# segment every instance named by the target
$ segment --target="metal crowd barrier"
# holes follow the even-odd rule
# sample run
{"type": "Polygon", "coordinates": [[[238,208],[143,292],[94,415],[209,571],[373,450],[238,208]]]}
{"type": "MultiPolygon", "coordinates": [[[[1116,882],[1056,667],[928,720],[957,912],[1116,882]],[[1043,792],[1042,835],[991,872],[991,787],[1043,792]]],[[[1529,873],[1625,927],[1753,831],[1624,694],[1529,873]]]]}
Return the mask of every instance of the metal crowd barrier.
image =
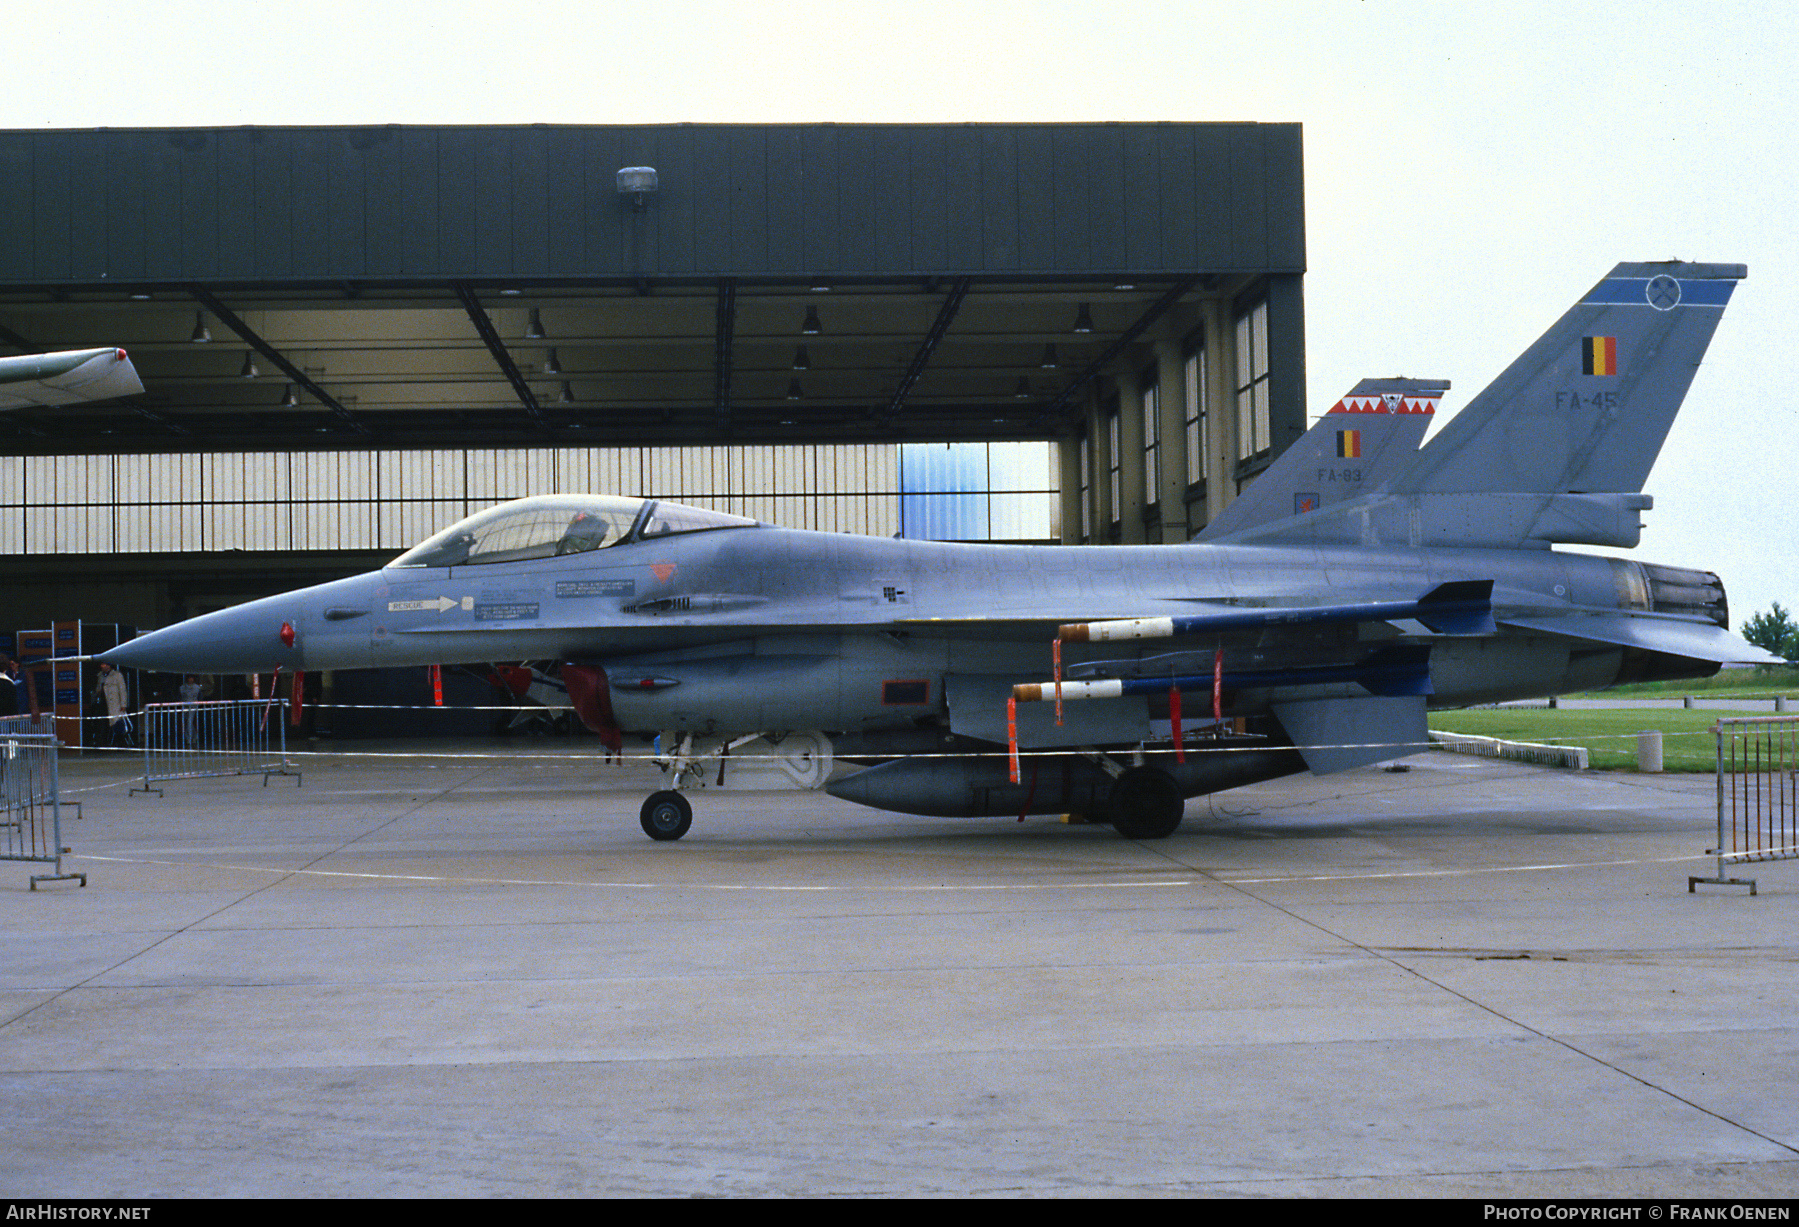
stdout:
{"type": "Polygon", "coordinates": [[[88,883],[85,874],[63,872],[62,858],[69,850],[62,843],[58,766],[58,740],[51,734],[0,732],[0,859],[52,863],[56,872],[30,877],[31,890],[41,881],[78,879],[83,887],[88,883]]]}
{"type": "Polygon", "coordinates": [[[302,773],[289,767],[285,737],[285,706],[268,700],[251,699],[147,704],[142,713],[144,772],[143,786],[130,791],[163,794],[163,790],[152,786],[155,781],[261,774],[265,788],[271,775],[293,776],[303,786],[302,773]]]}
{"type": "Polygon", "coordinates": [[[1799,858],[1799,716],[1720,718],[1715,726],[1717,783],[1717,845],[1706,853],[1718,857],[1716,878],[1689,877],[1690,894],[1697,884],[1748,885],[1752,895],[1756,893],[1755,880],[1726,878],[1726,865],[1799,858]]]}
{"type": "MultiPolygon", "coordinates": [[[[36,716],[25,714],[8,717],[0,717],[0,737],[15,734],[30,734],[56,738],[55,717],[50,713],[44,713],[36,716]]],[[[82,819],[82,803],[65,801],[61,803],[63,810],[73,809],[76,820],[82,819]]],[[[59,749],[61,743],[57,741],[59,749]]]]}

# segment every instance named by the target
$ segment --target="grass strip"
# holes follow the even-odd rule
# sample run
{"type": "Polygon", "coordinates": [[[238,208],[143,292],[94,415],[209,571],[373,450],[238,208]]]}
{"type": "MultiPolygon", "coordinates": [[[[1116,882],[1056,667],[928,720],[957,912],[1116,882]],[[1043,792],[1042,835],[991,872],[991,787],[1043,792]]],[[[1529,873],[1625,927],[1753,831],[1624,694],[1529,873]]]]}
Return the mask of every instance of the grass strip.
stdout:
{"type": "MultiPolygon", "coordinates": [[[[1715,743],[1711,731],[1717,717],[1739,714],[1735,712],[1639,709],[1588,710],[1507,708],[1431,712],[1428,723],[1433,730],[1469,734],[1543,744],[1587,747],[1594,769],[1635,769],[1637,733],[1655,728],[1663,733],[1665,771],[1711,773],[1715,767],[1715,743]]],[[[1744,711],[1744,715],[1768,715],[1764,712],[1744,711]]]]}

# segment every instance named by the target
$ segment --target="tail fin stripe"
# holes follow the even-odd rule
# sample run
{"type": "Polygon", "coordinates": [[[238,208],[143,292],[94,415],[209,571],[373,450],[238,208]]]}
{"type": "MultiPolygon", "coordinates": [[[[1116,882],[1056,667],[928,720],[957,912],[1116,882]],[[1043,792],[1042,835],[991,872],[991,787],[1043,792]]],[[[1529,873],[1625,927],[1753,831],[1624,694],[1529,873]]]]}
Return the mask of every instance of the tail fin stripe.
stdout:
{"type": "Polygon", "coordinates": [[[1581,301],[1583,305],[1652,306],[1649,290],[1652,281],[1673,280],[1679,289],[1678,303],[1685,306],[1722,308],[1727,304],[1735,285],[1735,281],[1661,278],[1608,278],[1603,280],[1581,301]]]}
{"type": "MultiPolygon", "coordinates": [[[[1334,440],[1309,432],[1205,527],[1201,541],[1254,538],[1271,544],[1291,541],[1532,548],[1565,542],[1634,547],[1642,529],[1637,513],[1649,505],[1642,490],[1745,266],[1719,263],[1635,262],[1618,264],[1445,425],[1429,444],[1414,452],[1430,419],[1425,416],[1328,417],[1318,425],[1361,426],[1361,464],[1338,468],[1336,484],[1320,490],[1321,457],[1348,458],[1349,431],[1334,440]],[[1297,517],[1283,511],[1306,489],[1321,491],[1321,507],[1297,517]],[[1400,470],[1390,458],[1411,460],[1400,470]],[[1415,431],[1393,437],[1406,424],[1415,431]]],[[[1434,394],[1424,380],[1363,380],[1345,400],[1353,402],[1393,393],[1425,400],[1434,394]]]]}

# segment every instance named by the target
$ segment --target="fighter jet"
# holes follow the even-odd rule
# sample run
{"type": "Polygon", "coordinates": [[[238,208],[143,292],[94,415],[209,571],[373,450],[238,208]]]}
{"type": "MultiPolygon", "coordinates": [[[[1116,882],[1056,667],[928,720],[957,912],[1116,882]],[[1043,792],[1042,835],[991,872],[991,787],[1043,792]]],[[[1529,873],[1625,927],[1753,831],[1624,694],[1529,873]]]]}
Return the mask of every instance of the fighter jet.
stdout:
{"type": "Polygon", "coordinates": [[[1410,755],[1427,745],[1426,711],[1643,681],[1710,676],[1724,663],[1774,660],[1729,631],[1725,590],[1715,574],[1554,549],[1558,545],[1636,546],[1650,499],[1640,491],[1744,266],[1624,263],[1615,268],[1426,445],[1416,446],[1442,380],[1363,385],[1191,544],[1105,547],[972,545],[797,531],[664,501],[603,495],[545,495],[493,507],[443,530],[378,571],[250,603],[153,632],[102,656],[119,665],[182,671],[270,672],[553,658],[579,717],[616,750],[630,734],[653,739],[666,786],[645,800],[639,818],[651,838],[679,839],[691,826],[690,791],[723,787],[808,786],[888,811],[947,816],[1085,813],[1131,838],[1163,838],[1179,827],[1185,798],[1306,770],[1321,774],[1410,755]]]}

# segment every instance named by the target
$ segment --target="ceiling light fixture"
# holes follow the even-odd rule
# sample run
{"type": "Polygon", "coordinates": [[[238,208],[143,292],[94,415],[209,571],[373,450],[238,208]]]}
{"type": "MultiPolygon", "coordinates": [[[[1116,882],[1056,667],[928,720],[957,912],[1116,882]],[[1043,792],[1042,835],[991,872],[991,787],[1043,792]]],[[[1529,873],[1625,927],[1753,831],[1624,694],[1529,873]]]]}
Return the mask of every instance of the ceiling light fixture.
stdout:
{"type": "Polygon", "coordinates": [[[791,364],[791,369],[798,370],[810,370],[809,356],[806,347],[802,345],[797,348],[791,364]]]}
{"type": "Polygon", "coordinates": [[[630,196],[634,212],[643,212],[646,206],[646,197],[657,192],[659,186],[657,172],[652,166],[623,167],[615,173],[616,191],[622,196],[630,196]]]}
{"type": "Polygon", "coordinates": [[[246,351],[243,363],[239,373],[241,378],[250,379],[257,378],[259,373],[254,363],[252,352],[246,351]]]}
{"type": "Polygon", "coordinates": [[[562,404],[571,404],[576,403],[576,398],[572,391],[572,388],[569,382],[564,381],[562,385],[558,402],[562,404]]]}
{"type": "Polygon", "coordinates": [[[549,375],[558,375],[563,373],[558,360],[556,347],[551,347],[547,351],[542,368],[543,373],[549,375]]]}
{"type": "Polygon", "coordinates": [[[537,340],[546,338],[546,334],[543,328],[538,309],[534,308],[530,310],[528,326],[523,339],[537,340]]]}
{"type": "Polygon", "coordinates": [[[823,332],[822,326],[817,307],[808,307],[801,331],[806,335],[817,335],[823,332]]]}
{"type": "Polygon", "coordinates": [[[1040,369],[1056,369],[1059,365],[1056,347],[1053,343],[1045,346],[1045,350],[1040,363],[1040,369]]]}
{"type": "Polygon", "coordinates": [[[1018,399],[1029,399],[1031,395],[1029,380],[1025,377],[1020,377],[1017,382],[1013,396],[1018,399]]]}
{"type": "Polygon", "coordinates": [[[1071,331],[1078,333],[1091,333],[1094,329],[1088,303],[1082,301],[1078,306],[1077,314],[1071,331]]]}
{"type": "Polygon", "coordinates": [[[786,395],[787,400],[800,400],[803,395],[803,390],[799,380],[797,378],[790,380],[786,395]]]}
{"type": "Polygon", "coordinates": [[[282,406],[289,408],[297,408],[300,404],[297,392],[293,384],[289,383],[285,387],[282,406]]]}
{"type": "Polygon", "coordinates": [[[211,341],[210,333],[205,324],[204,312],[196,311],[196,322],[189,342],[196,343],[206,343],[211,341]]]}

